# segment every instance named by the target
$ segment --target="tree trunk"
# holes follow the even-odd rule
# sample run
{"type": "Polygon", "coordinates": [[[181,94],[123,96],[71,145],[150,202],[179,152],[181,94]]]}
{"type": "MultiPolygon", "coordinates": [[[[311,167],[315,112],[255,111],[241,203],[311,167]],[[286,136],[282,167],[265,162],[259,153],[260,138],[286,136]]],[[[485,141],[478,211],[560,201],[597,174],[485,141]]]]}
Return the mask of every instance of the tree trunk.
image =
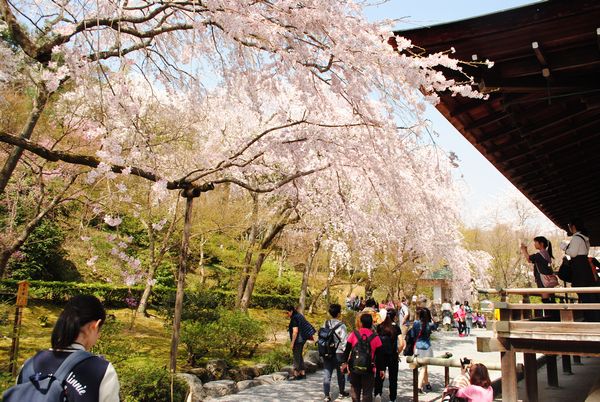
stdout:
{"type": "Polygon", "coordinates": [[[279,220],[271,226],[261,243],[260,248],[260,253],[256,262],[254,265],[254,269],[247,281],[243,296],[240,302],[240,309],[243,311],[247,310],[248,308],[256,279],[262,265],[271,246],[275,241],[278,236],[287,225],[298,221],[299,217],[290,218],[290,216],[294,210],[288,205],[284,205],[279,214],[279,220]]]}
{"type": "Polygon", "coordinates": [[[240,309],[245,312],[249,307],[250,302],[257,276],[263,264],[266,257],[266,252],[264,251],[259,254],[259,255],[255,263],[254,268],[252,272],[249,276],[247,282],[242,299],[240,302],[240,309]]]}
{"type": "Polygon", "coordinates": [[[253,201],[252,219],[249,237],[248,241],[249,243],[245,256],[242,271],[240,277],[240,281],[238,285],[238,290],[236,300],[236,308],[240,308],[245,292],[247,286],[253,253],[253,248],[255,247],[257,231],[258,210],[259,206],[258,194],[254,193],[251,194],[253,201]]]}
{"type": "MultiPolygon", "coordinates": [[[[32,134],[48,100],[48,94],[43,84],[39,84],[36,96],[33,101],[33,105],[27,122],[25,126],[21,131],[20,138],[26,140],[30,139],[32,134]]],[[[7,158],[3,167],[0,173],[0,194],[3,194],[8,183],[21,157],[24,150],[20,147],[14,147],[12,151],[7,158]]]]}
{"type": "Polygon", "coordinates": [[[180,335],[181,315],[182,313],[186,272],[187,266],[187,260],[191,227],[193,204],[193,196],[189,195],[186,198],[186,203],[184,225],[182,244],[177,276],[177,285],[172,334],[170,356],[170,368],[173,375],[176,371],[177,359],[177,352],[180,335]]]}
{"type": "Polygon", "coordinates": [[[307,262],[305,265],[302,280],[299,302],[298,311],[303,314],[306,304],[306,300],[308,285],[309,275],[311,271],[314,259],[320,247],[322,234],[320,232],[314,241],[312,249],[308,257],[307,262]]]}
{"type": "Polygon", "coordinates": [[[145,314],[147,309],[148,301],[152,291],[154,278],[156,270],[161,263],[169,247],[168,245],[174,230],[177,219],[177,213],[178,205],[176,205],[174,215],[162,244],[158,257],[155,256],[154,248],[155,242],[154,232],[150,223],[148,227],[149,235],[151,239],[151,263],[148,272],[147,282],[138,307],[138,313],[145,314]]]}

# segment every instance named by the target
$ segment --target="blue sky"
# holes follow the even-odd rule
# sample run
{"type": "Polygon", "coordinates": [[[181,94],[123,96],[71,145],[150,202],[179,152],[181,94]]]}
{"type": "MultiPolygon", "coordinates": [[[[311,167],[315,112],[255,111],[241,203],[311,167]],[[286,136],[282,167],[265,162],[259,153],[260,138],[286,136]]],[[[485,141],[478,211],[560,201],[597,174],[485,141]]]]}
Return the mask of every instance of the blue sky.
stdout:
{"type": "MultiPolygon", "coordinates": [[[[474,224],[483,209],[501,195],[514,191],[514,186],[461,135],[434,107],[428,107],[427,116],[432,122],[433,128],[440,136],[435,139],[438,145],[448,151],[454,151],[460,158],[460,167],[457,173],[457,178],[464,181],[469,189],[465,196],[465,204],[463,208],[463,219],[469,224],[474,224]]],[[[402,18],[401,22],[397,25],[396,29],[407,29],[459,20],[533,3],[537,1],[511,0],[390,0],[379,5],[370,6],[365,9],[368,18],[373,21],[387,18],[396,19],[402,18]]]]}

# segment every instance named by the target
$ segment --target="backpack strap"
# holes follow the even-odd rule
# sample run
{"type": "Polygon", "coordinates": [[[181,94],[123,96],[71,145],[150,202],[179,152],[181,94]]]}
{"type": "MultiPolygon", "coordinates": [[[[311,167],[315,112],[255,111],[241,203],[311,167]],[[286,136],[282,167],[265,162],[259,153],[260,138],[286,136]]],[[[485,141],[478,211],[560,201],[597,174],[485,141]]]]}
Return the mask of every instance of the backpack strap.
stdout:
{"type": "Polygon", "coordinates": [[[21,374],[20,375],[21,379],[21,383],[24,383],[31,380],[29,379],[36,374],[35,371],[34,365],[33,358],[29,358],[24,364],[21,370],[21,374]]]}
{"type": "Polygon", "coordinates": [[[82,350],[78,350],[71,353],[63,362],[59,367],[54,375],[57,381],[58,381],[62,384],[66,379],[68,375],[73,369],[77,365],[83,361],[94,356],[94,355],[86,351],[82,350]]]}

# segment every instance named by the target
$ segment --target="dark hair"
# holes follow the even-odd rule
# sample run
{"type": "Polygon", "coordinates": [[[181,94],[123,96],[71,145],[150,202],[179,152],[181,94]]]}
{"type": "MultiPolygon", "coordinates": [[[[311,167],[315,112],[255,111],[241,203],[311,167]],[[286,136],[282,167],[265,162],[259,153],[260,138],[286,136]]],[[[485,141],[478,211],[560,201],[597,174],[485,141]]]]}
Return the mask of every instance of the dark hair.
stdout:
{"type": "Polygon", "coordinates": [[[292,305],[287,305],[285,309],[285,311],[290,312],[294,312],[296,311],[296,307],[292,305]]]}
{"type": "Polygon", "coordinates": [[[328,311],[330,315],[334,318],[337,318],[339,315],[341,311],[341,305],[339,304],[335,304],[335,303],[330,305],[328,311]]]}
{"type": "Polygon", "coordinates": [[[394,309],[388,309],[387,312],[385,320],[381,323],[379,324],[377,328],[380,335],[386,335],[391,337],[394,335],[393,324],[393,320],[396,315],[396,310],[394,309]]]}
{"type": "Polygon", "coordinates": [[[365,313],[360,316],[360,320],[362,328],[366,328],[371,329],[373,324],[373,318],[370,313],[365,313]]]}
{"type": "Polygon", "coordinates": [[[578,217],[572,217],[574,218],[570,219],[568,225],[570,226],[572,225],[576,227],[578,231],[585,235],[586,236],[588,236],[588,232],[582,219],[578,217]]]}
{"type": "Polygon", "coordinates": [[[377,306],[377,302],[372,298],[368,298],[365,303],[365,307],[375,307],[377,306]]]}
{"type": "Polygon", "coordinates": [[[552,258],[554,258],[552,250],[552,245],[550,241],[546,238],[543,236],[538,236],[533,239],[536,242],[541,243],[548,252],[549,256],[552,258]]]}
{"type": "Polygon", "coordinates": [[[421,308],[418,315],[419,317],[419,319],[423,325],[423,328],[425,328],[431,320],[431,314],[428,308],[424,307],[422,308],[421,308]]]}
{"type": "Polygon", "coordinates": [[[473,385],[477,385],[482,387],[487,388],[491,386],[491,381],[489,376],[488,371],[486,366],[480,363],[475,363],[477,364],[472,365],[470,371],[470,383],[473,385]]]}
{"type": "Polygon", "coordinates": [[[94,296],[88,295],[78,295],[70,299],[61,313],[53,329],[51,337],[51,344],[53,349],[67,348],[76,340],[83,326],[88,323],[94,321],[101,320],[101,325],[106,319],[106,312],[100,300],[94,296]]]}

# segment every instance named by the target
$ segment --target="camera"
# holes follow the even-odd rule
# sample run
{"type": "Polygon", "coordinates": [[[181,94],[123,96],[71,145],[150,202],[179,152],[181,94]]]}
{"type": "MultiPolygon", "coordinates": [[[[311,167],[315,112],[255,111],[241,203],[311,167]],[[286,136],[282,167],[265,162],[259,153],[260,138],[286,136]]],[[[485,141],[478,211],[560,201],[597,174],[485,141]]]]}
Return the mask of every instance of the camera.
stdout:
{"type": "Polygon", "coordinates": [[[469,365],[470,363],[471,365],[471,359],[469,359],[465,357],[466,358],[464,358],[460,360],[462,368],[463,367],[465,367],[469,365]]]}

